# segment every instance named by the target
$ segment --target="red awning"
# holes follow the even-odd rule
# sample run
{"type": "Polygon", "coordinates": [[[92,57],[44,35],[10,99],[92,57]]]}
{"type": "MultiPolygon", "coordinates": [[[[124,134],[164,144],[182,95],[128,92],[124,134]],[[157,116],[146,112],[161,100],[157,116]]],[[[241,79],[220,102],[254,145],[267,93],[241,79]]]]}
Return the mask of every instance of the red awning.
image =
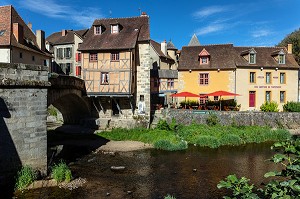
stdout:
{"type": "Polygon", "coordinates": [[[217,91],[204,95],[207,96],[239,96],[241,95],[237,94],[225,91],[219,90],[221,91],[217,91]]]}
{"type": "Polygon", "coordinates": [[[171,95],[171,97],[199,97],[201,96],[193,93],[187,92],[179,92],[181,93],[176,93],[171,95]]]}

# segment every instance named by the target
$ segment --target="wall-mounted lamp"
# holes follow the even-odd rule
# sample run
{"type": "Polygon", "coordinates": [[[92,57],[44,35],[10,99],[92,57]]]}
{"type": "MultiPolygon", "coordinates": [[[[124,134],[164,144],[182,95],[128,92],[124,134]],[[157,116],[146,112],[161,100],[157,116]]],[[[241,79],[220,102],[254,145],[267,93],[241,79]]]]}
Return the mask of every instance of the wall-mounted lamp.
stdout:
{"type": "Polygon", "coordinates": [[[275,69],[277,72],[278,68],[278,67],[276,67],[275,69]]]}
{"type": "Polygon", "coordinates": [[[193,70],[189,69],[189,73],[193,72],[191,71],[193,70]]]}
{"type": "Polygon", "coordinates": [[[263,68],[263,67],[260,68],[262,72],[263,68]]]}
{"type": "Polygon", "coordinates": [[[220,72],[220,68],[218,68],[217,71],[220,72]]]}

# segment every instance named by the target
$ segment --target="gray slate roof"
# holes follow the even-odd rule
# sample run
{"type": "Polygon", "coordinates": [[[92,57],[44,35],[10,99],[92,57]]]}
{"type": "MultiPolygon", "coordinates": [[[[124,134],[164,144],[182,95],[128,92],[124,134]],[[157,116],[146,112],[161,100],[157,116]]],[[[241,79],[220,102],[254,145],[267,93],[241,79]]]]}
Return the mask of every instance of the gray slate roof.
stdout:
{"type": "Polygon", "coordinates": [[[196,35],[197,34],[194,34],[191,39],[188,45],[189,46],[200,46],[200,43],[196,35]]]}
{"type": "Polygon", "coordinates": [[[167,49],[170,50],[178,50],[175,46],[171,40],[167,43],[167,49]]]}

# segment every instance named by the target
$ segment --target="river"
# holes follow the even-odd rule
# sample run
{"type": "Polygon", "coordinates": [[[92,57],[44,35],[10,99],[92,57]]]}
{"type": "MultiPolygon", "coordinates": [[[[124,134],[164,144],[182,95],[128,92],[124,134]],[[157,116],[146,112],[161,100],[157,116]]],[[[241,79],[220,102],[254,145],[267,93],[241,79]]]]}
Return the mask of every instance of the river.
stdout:
{"type": "MultiPolygon", "coordinates": [[[[113,198],[111,199],[138,198],[152,199],[163,198],[168,194],[172,195],[178,199],[198,199],[221,198],[226,192],[217,188],[217,184],[229,174],[237,174],[238,177],[244,176],[251,179],[251,183],[259,186],[263,182],[268,182],[263,176],[267,171],[275,170],[275,165],[266,160],[274,154],[270,149],[271,143],[255,144],[251,144],[235,147],[222,147],[217,149],[203,148],[191,146],[185,151],[169,152],[152,149],[128,152],[118,152],[113,155],[101,153],[93,153],[90,147],[75,145],[69,141],[63,145],[64,150],[61,151],[60,158],[63,158],[70,162],[70,167],[75,177],[85,178],[88,182],[83,185],[84,186],[72,191],[58,188],[45,188],[26,191],[14,195],[18,198],[68,198],[72,199],[83,198],[113,198]],[[121,172],[115,172],[111,170],[111,166],[124,166],[125,170],[121,172]]],[[[94,139],[95,148],[99,141],[94,139]]]]}

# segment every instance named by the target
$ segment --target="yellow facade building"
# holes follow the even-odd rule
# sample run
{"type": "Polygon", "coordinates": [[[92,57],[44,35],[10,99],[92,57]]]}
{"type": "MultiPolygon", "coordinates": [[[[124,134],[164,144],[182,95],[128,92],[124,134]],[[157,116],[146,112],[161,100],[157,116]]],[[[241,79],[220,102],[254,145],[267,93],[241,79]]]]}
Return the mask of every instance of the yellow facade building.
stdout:
{"type": "MultiPolygon", "coordinates": [[[[282,105],[289,101],[298,101],[298,74],[299,66],[292,55],[291,46],[287,49],[283,47],[235,47],[231,44],[223,44],[225,45],[189,46],[183,47],[182,50],[178,70],[178,77],[179,81],[178,92],[186,91],[205,96],[207,94],[215,91],[222,90],[238,94],[240,96],[230,97],[222,96],[221,99],[235,99],[237,103],[241,105],[239,109],[243,111],[252,110],[260,110],[260,106],[267,101],[276,101],[279,105],[279,109],[282,110],[282,105]]],[[[209,100],[219,100],[217,95],[214,97],[204,97],[197,99],[202,104],[209,100]]]]}

